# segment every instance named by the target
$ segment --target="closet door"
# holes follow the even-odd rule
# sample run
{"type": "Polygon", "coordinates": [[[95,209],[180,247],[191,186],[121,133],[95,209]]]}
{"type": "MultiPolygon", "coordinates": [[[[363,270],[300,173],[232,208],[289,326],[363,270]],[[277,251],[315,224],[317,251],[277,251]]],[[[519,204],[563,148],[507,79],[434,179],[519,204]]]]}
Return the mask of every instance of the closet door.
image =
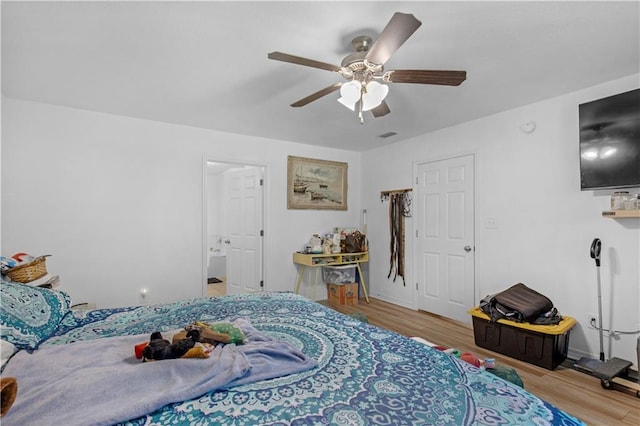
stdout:
{"type": "Polygon", "coordinates": [[[418,209],[417,226],[417,288],[419,309],[464,322],[469,323],[471,318],[466,311],[474,306],[475,259],[474,238],[474,155],[467,155],[419,164],[417,168],[418,209]]]}

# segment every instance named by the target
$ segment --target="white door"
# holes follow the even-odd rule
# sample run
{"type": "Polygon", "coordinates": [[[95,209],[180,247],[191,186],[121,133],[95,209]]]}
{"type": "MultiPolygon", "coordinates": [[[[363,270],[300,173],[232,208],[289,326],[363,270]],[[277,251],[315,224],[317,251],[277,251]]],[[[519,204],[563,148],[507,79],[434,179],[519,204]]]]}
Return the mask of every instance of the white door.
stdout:
{"type": "Polygon", "coordinates": [[[467,310],[473,307],[475,290],[474,283],[474,155],[467,155],[443,160],[419,164],[417,168],[418,215],[416,223],[417,251],[417,278],[418,308],[433,313],[460,321],[470,323],[470,317],[467,310]]]}
{"type": "Polygon", "coordinates": [[[227,195],[226,206],[227,236],[225,242],[227,246],[227,294],[234,294],[261,291],[263,287],[263,258],[262,254],[263,246],[263,169],[259,167],[251,167],[242,170],[230,172],[227,177],[227,195]]]}

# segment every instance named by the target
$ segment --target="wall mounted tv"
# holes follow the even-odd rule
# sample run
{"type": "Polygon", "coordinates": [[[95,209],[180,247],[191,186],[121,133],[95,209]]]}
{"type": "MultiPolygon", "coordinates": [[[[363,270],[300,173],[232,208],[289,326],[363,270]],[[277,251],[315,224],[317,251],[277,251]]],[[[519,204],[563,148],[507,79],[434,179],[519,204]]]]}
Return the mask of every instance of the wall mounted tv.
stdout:
{"type": "Polygon", "coordinates": [[[582,190],[634,187],[640,187],[640,88],[619,94],[585,103],[579,105],[580,147],[580,173],[582,190]]]}

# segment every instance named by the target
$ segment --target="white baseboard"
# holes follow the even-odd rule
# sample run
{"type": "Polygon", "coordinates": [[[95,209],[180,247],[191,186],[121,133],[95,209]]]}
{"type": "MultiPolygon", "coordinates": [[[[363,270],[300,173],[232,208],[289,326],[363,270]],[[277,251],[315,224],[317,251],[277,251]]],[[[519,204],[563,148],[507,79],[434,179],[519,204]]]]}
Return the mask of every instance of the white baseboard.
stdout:
{"type": "Polygon", "coordinates": [[[414,306],[412,306],[406,303],[405,301],[382,295],[378,294],[369,294],[370,297],[374,297],[377,299],[412,310],[419,310],[414,306]]]}

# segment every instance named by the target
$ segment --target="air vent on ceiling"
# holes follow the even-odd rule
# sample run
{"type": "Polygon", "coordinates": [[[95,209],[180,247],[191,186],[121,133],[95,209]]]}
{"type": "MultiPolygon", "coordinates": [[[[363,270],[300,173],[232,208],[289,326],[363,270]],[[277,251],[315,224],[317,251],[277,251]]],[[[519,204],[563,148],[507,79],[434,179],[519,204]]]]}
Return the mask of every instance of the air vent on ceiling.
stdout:
{"type": "Polygon", "coordinates": [[[397,135],[397,132],[391,131],[379,135],[379,137],[384,139],[387,138],[397,135]]]}

